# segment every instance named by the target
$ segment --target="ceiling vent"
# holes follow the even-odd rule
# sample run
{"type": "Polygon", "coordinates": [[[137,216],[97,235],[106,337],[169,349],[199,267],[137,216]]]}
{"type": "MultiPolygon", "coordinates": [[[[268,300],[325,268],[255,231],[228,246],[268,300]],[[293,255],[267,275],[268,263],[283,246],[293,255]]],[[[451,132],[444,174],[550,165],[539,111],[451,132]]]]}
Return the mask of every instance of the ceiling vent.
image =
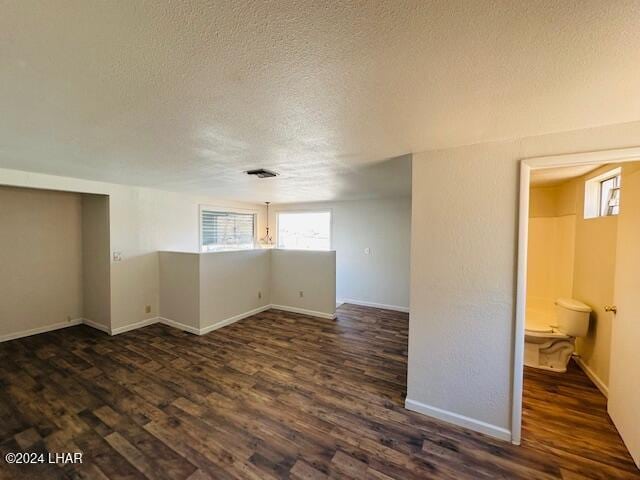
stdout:
{"type": "Polygon", "coordinates": [[[246,171],[247,174],[256,176],[259,178],[268,178],[277,176],[277,173],[269,170],[263,169],[253,169],[255,170],[250,170],[246,171]]]}

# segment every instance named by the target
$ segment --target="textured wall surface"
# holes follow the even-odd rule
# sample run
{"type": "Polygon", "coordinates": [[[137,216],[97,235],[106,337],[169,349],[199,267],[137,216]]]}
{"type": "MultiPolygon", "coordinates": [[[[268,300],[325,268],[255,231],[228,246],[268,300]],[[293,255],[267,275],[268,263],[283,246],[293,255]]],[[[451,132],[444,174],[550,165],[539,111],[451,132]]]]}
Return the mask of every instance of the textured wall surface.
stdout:
{"type": "Polygon", "coordinates": [[[82,234],[81,219],[82,211],[81,196],[73,193],[0,187],[0,336],[67,322],[67,317],[73,320],[82,318],[82,234]]]}
{"type": "Polygon", "coordinates": [[[83,299],[83,318],[107,327],[111,324],[110,251],[109,199],[107,196],[82,194],[82,277],[83,299]]]}
{"type": "Polygon", "coordinates": [[[422,153],[414,155],[413,172],[411,300],[407,398],[502,428],[510,430],[513,339],[515,292],[518,185],[518,161],[523,158],[638,146],[640,122],[589,129],[422,153]]]}
{"type": "Polygon", "coordinates": [[[336,309],[336,255],[334,251],[322,251],[281,250],[273,249],[271,253],[271,304],[293,307],[333,315],[336,309]],[[303,296],[299,296],[302,290],[303,296]]]}
{"type": "Polygon", "coordinates": [[[270,223],[274,229],[274,240],[277,244],[276,218],[278,211],[305,210],[332,210],[332,250],[336,250],[336,295],[339,301],[351,300],[405,308],[409,308],[411,204],[411,197],[401,197],[335,202],[322,202],[274,205],[270,211],[270,223]],[[365,248],[369,248],[369,254],[365,254],[365,248]]]}
{"type": "Polygon", "coordinates": [[[245,251],[203,253],[199,255],[200,259],[200,328],[205,328],[235,316],[243,314],[266,305],[270,304],[271,274],[271,250],[249,250],[245,251]]]}
{"type": "Polygon", "coordinates": [[[265,219],[265,206],[169,192],[158,190],[82,180],[74,178],[30,173],[22,171],[0,169],[0,184],[31,187],[36,188],[109,195],[110,219],[110,242],[112,251],[122,252],[122,261],[117,262],[111,261],[111,328],[116,329],[158,316],[159,274],[158,251],[167,250],[197,252],[199,243],[199,205],[203,204],[222,207],[234,207],[255,210],[258,215],[258,231],[262,231],[265,219]],[[145,305],[151,305],[151,312],[145,313],[145,305]]]}

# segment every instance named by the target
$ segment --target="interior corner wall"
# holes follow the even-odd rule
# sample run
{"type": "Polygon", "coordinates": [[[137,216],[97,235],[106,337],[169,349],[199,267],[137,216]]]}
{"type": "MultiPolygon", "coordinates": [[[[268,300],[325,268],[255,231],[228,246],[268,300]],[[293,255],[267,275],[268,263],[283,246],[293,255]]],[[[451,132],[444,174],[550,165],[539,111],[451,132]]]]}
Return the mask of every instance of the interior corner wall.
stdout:
{"type": "Polygon", "coordinates": [[[71,193],[0,186],[0,267],[2,271],[0,278],[0,339],[10,339],[30,331],[34,333],[68,325],[69,320],[79,320],[82,316],[82,262],[81,199],[78,194],[71,193]]]}
{"type": "Polygon", "coordinates": [[[199,205],[250,209],[256,212],[258,217],[258,231],[262,233],[265,222],[265,206],[248,203],[222,200],[207,196],[190,195],[148,188],[136,187],[0,168],[0,185],[104,195],[109,195],[110,245],[111,330],[125,328],[157,317],[159,308],[159,266],[158,251],[169,250],[195,252],[199,251],[199,205]],[[113,261],[112,252],[120,252],[122,261],[113,261]],[[151,306],[151,312],[144,311],[147,305],[151,306]]]}
{"type": "Polygon", "coordinates": [[[411,304],[409,329],[408,390],[407,399],[425,407],[421,410],[500,437],[510,433],[511,423],[516,279],[519,161],[525,158],[639,146],[640,121],[575,131],[419,153],[413,156],[411,304]]]}
{"type": "Polygon", "coordinates": [[[109,196],[103,195],[81,194],[82,224],[82,274],[83,308],[82,317],[90,322],[101,325],[108,331],[111,324],[110,256],[109,196]]]}
{"type": "Polygon", "coordinates": [[[336,251],[336,295],[339,302],[347,301],[408,311],[409,302],[411,223],[411,196],[330,202],[321,202],[273,205],[270,215],[270,224],[274,231],[274,241],[277,241],[277,213],[281,211],[310,210],[332,210],[332,249],[336,251]],[[365,254],[365,248],[369,248],[369,254],[365,254]]]}

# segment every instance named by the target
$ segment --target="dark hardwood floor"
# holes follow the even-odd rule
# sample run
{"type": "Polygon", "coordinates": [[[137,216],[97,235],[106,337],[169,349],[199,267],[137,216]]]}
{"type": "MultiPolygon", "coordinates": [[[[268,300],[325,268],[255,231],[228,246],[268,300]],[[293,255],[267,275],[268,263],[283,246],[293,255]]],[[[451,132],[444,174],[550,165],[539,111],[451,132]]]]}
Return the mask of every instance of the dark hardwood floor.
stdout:
{"type": "Polygon", "coordinates": [[[255,478],[389,478],[406,479],[429,478],[524,478],[529,479],[636,478],[640,476],[604,411],[604,399],[575,366],[564,376],[527,370],[525,376],[524,444],[520,448],[404,410],[408,315],[389,311],[345,305],[339,309],[337,322],[271,310],[198,338],[159,324],[112,337],[83,325],[0,344],[0,452],[83,452],[83,464],[9,465],[0,458],[0,478],[145,478],[154,479],[255,478]]]}

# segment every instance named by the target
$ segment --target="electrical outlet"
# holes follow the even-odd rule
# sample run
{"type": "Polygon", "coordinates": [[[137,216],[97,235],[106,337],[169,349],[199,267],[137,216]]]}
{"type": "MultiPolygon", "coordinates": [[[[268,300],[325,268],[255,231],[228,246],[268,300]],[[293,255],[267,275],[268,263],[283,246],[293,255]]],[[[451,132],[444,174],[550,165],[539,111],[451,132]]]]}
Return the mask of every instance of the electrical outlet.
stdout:
{"type": "Polygon", "coordinates": [[[122,261],[122,252],[118,251],[114,251],[112,257],[114,262],[118,262],[122,261]]]}
{"type": "Polygon", "coordinates": [[[151,305],[146,305],[145,308],[145,313],[151,313],[151,305]]]}
{"type": "Polygon", "coordinates": [[[302,298],[304,297],[304,293],[303,291],[299,291],[299,297],[302,298]]]}
{"type": "Polygon", "coordinates": [[[262,292],[260,291],[258,291],[258,299],[262,299],[262,292]]]}
{"type": "Polygon", "coordinates": [[[365,255],[369,255],[371,253],[371,249],[368,247],[367,246],[364,250],[365,255]]]}
{"type": "Polygon", "coordinates": [[[67,322],[71,322],[72,318],[71,320],[71,316],[67,316],[66,318],[67,322]]]}

